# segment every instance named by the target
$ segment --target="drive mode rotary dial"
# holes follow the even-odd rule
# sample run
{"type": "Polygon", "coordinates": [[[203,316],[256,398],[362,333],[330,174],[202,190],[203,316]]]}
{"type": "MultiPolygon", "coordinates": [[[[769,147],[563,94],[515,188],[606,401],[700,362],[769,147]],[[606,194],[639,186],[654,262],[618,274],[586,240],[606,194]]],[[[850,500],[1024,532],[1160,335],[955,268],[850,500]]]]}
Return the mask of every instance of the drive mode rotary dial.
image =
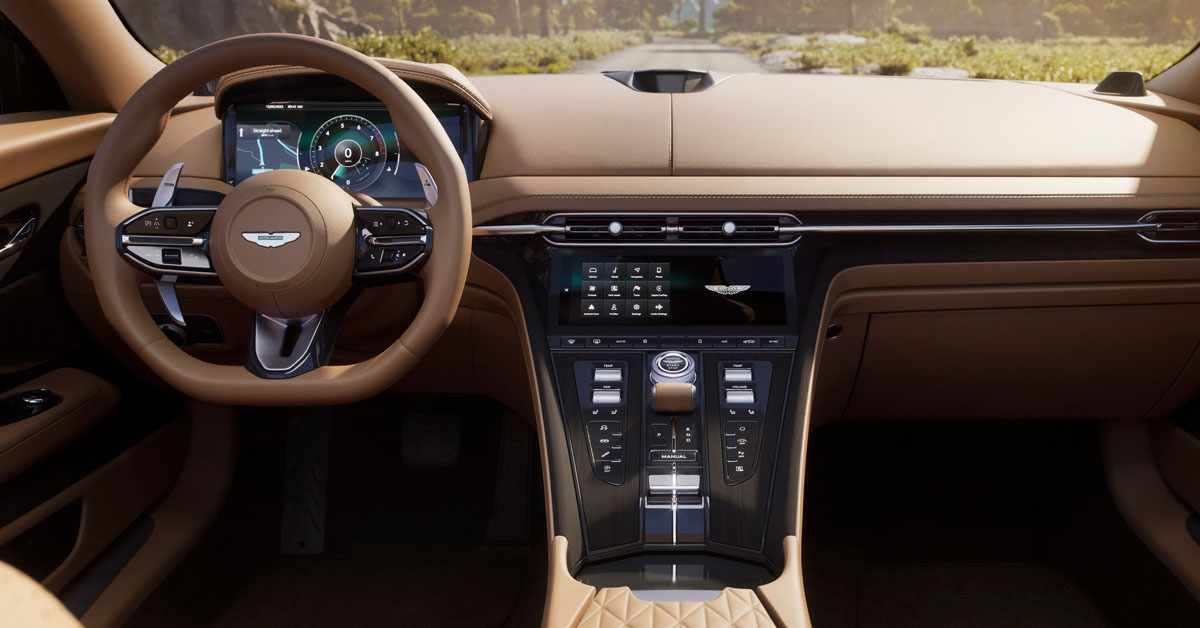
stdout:
{"type": "Polygon", "coordinates": [[[331,180],[346,189],[361,190],[373,183],[383,172],[387,156],[384,137],[377,127],[365,118],[354,115],[340,115],[328,120],[317,129],[311,142],[309,153],[311,170],[331,180]]]}

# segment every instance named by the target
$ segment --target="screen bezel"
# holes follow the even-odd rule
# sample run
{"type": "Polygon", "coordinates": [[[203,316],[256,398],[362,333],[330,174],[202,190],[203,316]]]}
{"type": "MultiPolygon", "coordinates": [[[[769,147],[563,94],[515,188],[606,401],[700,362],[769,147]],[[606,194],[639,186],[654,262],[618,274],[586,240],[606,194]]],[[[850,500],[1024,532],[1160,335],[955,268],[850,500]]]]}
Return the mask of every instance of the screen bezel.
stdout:
{"type": "MultiPolygon", "coordinates": [[[[324,110],[351,113],[359,111],[370,111],[375,112],[388,109],[382,103],[371,102],[310,101],[304,100],[282,100],[251,103],[240,103],[241,107],[265,107],[269,105],[300,105],[304,108],[299,110],[324,110]]],[[[430,106],[442,106],[458,108],[459,114],[460,135],[462,142],[459,151],[469,182],[475,180],[474,156],[475,132],[474,125],[470,123],[471,111],[466,104],[454,102],[429,102],[430,106]]],[[[222,127],[223,144],[222,179],[231,186],[236,186],[235,175],[237,110],[240,104],[231,104],[227,108],[222,127]]]]}
{"type": "Polygon", "coordinates": [[[794,335],[799,326],[799,303],[796,281],[796,256],[794,247],[731,248],[709,247],[639,247],[635,248],[583,247],[559,247],[551,249],[544,322],[549,335],[599,336],[626,335],[632,334],[660,336],[669,335],[718,335],[722,334],[751,336],[794,335]],[[694,257],[731,258],[729,257],[779,257],[784,288],[785,325],[683,324],[669,320],[651,324],[627,321],[611,323],[563,324],[559,317],[562,299],[577,296],[573,293],[564,293],[560,290],[569,277],[569,266],[591,258],[613,258],[617,261],[659,261],[670,262],[671,258],[694,257]]]}

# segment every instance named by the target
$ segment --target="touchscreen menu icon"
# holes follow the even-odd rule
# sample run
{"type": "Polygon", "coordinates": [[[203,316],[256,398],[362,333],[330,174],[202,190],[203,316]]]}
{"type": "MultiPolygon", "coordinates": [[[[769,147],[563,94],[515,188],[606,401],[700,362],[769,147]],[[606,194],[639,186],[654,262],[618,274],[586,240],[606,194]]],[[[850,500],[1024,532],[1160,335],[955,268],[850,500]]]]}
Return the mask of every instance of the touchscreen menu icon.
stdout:
{"type": "Polygon", "coordinates": [[[670,270],[668,262],[585,262],[582,266],[580,313],[586,319],[633,320],[670,317],[670,270]]]}

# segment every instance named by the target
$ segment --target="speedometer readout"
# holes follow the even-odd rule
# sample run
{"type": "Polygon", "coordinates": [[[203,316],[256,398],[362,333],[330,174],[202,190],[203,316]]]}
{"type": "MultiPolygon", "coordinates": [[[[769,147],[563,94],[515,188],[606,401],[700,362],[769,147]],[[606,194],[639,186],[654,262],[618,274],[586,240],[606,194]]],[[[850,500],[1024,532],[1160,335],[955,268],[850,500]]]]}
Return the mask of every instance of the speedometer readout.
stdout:
{"type": "Polygon", "coordinates": [[[387,151],[384,137],[378,128],[364,117],[347,114],[333,117],[322,124],[315,132],[310,145],[309,158],[312,171],[330,179],[345,189],[361,190],[369,186],[379,178],[387,161],[387,151]]]}

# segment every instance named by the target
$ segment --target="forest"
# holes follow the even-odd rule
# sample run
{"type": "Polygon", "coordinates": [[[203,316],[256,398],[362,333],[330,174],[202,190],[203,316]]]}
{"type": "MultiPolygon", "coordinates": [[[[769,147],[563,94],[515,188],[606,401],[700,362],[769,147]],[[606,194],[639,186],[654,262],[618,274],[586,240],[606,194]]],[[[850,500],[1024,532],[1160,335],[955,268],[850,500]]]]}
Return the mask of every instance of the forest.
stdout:
{"type": "MultiPolygon", "coordinates": [[[[339,16],[358,20],[384,32],[415,31],[425,26],[451,37],[472,34],[542,35],[592,29],[653,30],[796,33],[822,31],[863,31],[885,28],[896,22],[928,27],[935,36],[982,35],[1030,40],[1066,36],[1136,37],[1158,42],[1196,39],[1200,15],[1200,0],[896,0],[317,0],[339,16]]],[[[273,0],[278,7],[296,0],[273,0]]]]}
{"type": "Polygon", "coordinates": [[[126,18],[165,62],[209,41],[246,32],[283,31],[309,34],[335,40],[370,55],[454,65],[469,74],[564,72],[578,63],[667,36],[710,39],[759,59],[763,71],[936,76],[1096,83],[1113,70],[1137,70],[1149,77],[1161,72],[1189,51],[1200,36],[1200,0],[427,0],[115,0],[126,18]]]}

